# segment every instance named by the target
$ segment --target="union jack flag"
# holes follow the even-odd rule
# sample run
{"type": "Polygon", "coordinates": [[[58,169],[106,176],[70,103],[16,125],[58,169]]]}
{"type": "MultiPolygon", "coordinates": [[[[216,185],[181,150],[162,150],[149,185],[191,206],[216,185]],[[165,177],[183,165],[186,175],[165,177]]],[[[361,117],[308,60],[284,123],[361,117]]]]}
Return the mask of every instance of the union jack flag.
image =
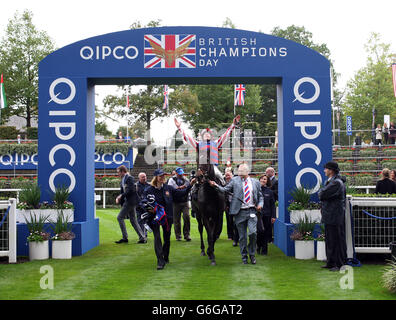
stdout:
{"type": "Polygon", "coordinates": [[[245,94],[246,88],[245,90],[245,85],[241,84],[237,84],[239,85],[235,85],[234,94],[234,106],[243,106],[245,102],[245,94]]]}
{"type": "Polygon", "coordinates": [[[168,85],[164,85],[164,100],[163,109],[167,109],[169,105],[169,99],[168,101],[169,94],[169,90],[168,85]]]}
{"type": "Polygon", "coordinates": [[[181,35],[144,35],[144,68],[196,68],[196,35],[186,34],[181,35]]]}

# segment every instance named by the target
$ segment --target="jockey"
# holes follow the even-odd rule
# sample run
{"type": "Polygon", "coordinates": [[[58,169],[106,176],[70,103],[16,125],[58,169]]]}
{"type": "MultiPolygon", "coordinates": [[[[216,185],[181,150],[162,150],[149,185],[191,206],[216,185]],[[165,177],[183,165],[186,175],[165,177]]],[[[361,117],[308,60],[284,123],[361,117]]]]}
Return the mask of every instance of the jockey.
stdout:
{"type": "Polygon", "coordinates": [[[225,184],[224,179],[221,173],[218,168],[218,152],[221,147],[225,141],[229,138],[233,130],[238,123],[240,119],[240,115],[237,115],[233,120],[233,122],[223,135],[217,140],[213,142],[213,135],[210,129],[204,129],[201,133],[201,141],[197,141],[184,132],[179,121],[175,117],[174,121],[176,126],[183,137],[184,141],[194,148],[200,156],[205,151],[205,155],[209,152],[210,164],[214,164],[214,170],[216,176],[223,185],[225,184]]]}

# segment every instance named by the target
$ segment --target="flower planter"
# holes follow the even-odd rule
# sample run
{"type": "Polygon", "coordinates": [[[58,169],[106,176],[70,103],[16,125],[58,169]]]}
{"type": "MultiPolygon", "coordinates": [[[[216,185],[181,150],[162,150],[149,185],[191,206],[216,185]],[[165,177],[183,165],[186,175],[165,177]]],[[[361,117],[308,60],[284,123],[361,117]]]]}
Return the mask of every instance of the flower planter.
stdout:
{"type": "Polygon", "coordinates": [[[29,242],[29,259],[30,261],[35,260],[44,260],[49,259],[49,247],[48,240],[40,242],[36,241],[33,241],[29,242]]]}
{"type": "Polygon", "coordinates": [[[71,259],[72,257],[72,240],[52,240],[52,258],[55,259],[71,259]]]}
{"type": "MultiPolygon", "coordinates": [[[[17,223],[26,223],[30,218],[30,214],[34,215],[37,219],[40,215],[42,216],[46,216],[50,217],[48,222],[56,222],[56,221],[58,214],[58,210],[60,213],[60,210],[56,209],[30,209],[26,210],[18,209],[16,211],[16,219],[17,223]]],[[[69,221],[72,222],[74,221],[74,209],[63,209],[63,212],[65,216],[69,217],[69,221]]]]}
{"type": "Polygon", "coordinates": [[[317,241],[317,250],[316,259],[320,261],[326,261],[327,259],[325,245],[325,241],[317,241]]]}
{"type": "Polygon", "coordinates": [[[295,258],[298,259],[311,259],[315,258],[314,244],[314,240],[303,241],[305,240],[295,240],[295,258]]]}
{"type": "Polygon", "coordinates": [[[302,219],[306,216],[310,219],[310,221],[317,223],[321,223],[321,213],[319,209],[314,209],[316,210],[292,210],[290,213],[290,221],[292,224],[296,224],[302,219]]]}

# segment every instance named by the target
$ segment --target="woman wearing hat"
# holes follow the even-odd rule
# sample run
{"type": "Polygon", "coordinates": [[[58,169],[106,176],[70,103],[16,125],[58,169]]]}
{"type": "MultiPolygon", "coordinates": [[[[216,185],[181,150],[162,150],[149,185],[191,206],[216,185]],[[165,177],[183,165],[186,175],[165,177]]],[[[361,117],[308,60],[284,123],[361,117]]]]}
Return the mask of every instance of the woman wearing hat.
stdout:
{"type": "Polygon", "coordinates": [[[324,223],[325,229],[325,242],[327,259],[327,263],[321,268],[327,268],[331,271],[338,271],[346,262],[346,255],[345,224],[345,199],[346,195],[344,183],[339,175],[339,168],[337,162],[331,161],[325,164],[324,169],[325,174],[328,178],[324,187],[319,190],[318,194],[321,205],[322,223],[324,223]]]}
{"type": "MultiPolygon", "coordinates": [[[[145,189],[143,195],[143,199],[147,199],[147,195],[154,195],[156,203],[164,207],[167,221],[168,224],[162,225],[164,243],[162,244],[160,229],[160,224],[153,224],[154,247],[157,258],[157,269],[162,270],[169,261],[171,227],[173,222],[173,202],[186,196],[191,189],[191,185],[183,189],[177,189],[165,183],[165,173],[161,168],[154,171],[154,176],[150,184],[150,186],[145,189]]],[[[191,182],[192,186],[195,182],[194,178],[191,182]]]]}

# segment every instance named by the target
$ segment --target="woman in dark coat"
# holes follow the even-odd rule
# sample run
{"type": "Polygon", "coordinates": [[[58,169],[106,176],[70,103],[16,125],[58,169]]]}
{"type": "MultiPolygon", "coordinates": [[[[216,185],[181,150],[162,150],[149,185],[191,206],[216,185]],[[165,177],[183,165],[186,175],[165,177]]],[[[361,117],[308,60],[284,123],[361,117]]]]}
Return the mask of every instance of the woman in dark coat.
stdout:
{"type": "Polygon", "coordinates": [[[257,225],[257,248],[258,254],[267,255],[268,251],[268,243],[272,241],[272,226],[275,221],[276,217],[276,213],[274,193],[271,189],[271,181],[266,175],[262,175],[259,179],[261,186],[261,191],[263,195],[264,199],[264,203],[261,211],[258,218],[257,225]]]}
{"type": "Polygon", "coordinates": [[[163,233],[164,243],[162,244],[160,229],[160,224],[153,222],[151,225],[154,237],[154,247],[157,258],[157,270],[162,270],[169,261],[170,243],[171,230],[173,219],[173,200],[187,195],[195,181],[194,178],[191,182],[191,185],[184,189],[176,189],[165,183],[165,173],[161,168],[154,171],[154,177],[149,187],[146,188],[143,193],[143,201],[146,200],[148,195],[154,195],[156,203],[164,207],[167,221],[162,227],[163,233]]]}
{"type": "Polygon", "coordinates": [[[390,170],[386,168],[384,168],[382,172],[382,179],[377,181],[375,192],[375,193],[386,194],[392,194],[396,193],[396,183],[390,179],[390,170]]]}

